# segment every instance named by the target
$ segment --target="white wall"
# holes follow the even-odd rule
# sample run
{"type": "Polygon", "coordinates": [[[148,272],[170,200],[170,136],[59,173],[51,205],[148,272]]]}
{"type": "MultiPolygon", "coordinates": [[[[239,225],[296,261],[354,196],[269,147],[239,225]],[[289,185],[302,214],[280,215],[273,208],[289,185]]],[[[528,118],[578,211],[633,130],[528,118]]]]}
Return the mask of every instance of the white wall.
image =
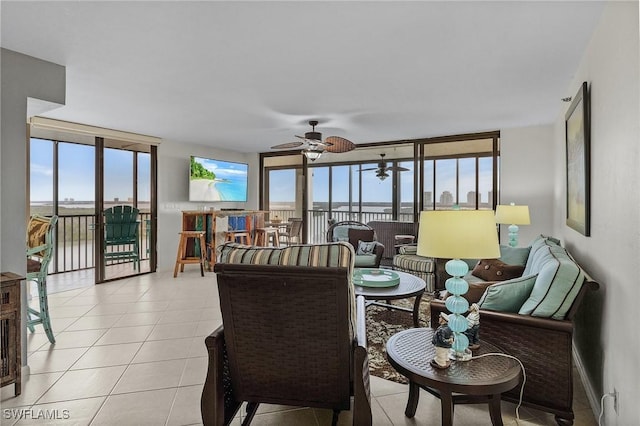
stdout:
{"type": "MultiPolygon", "coordinates": [[[[28,111],[39,112],[63,105],[65,101],[66,80],[64,67],[2,48],[1,53],[1,107],[0,180],[0,270],[4,272],[9,271],[24,275],[26,271],[25,251],[26,247],[27,199],[26,173],[27,167],[27,140],[26,125],[28,111]]],[[[26,366],[26,327],[22,328],[22,363],[26,366]]],[[[26,319],[27,293],[22,290],[22,320],[24,325],[26,319]]]]}
{"type": "Polygon", "coordinates": [[[182,210],[196,210],[202,207],[207,208],[236,208],[257,209],[258,203],[259,155],[255,153],[241,153],[229,150],[181,142],[164,140],[158,149],[158,270],[173,269],[178,245],[178,233],[182,230],[182,210]],[[236,162],[249,163],[249,173],[248,203],[221,202],[215,203],[192,203],[188,201],[188,183],[190,156],[193,155],[236,162]]]}
{"type": "Polygon", "coordinates": [[[640,424],[640,410],[637,404],[640,394],[638,385],[640,350],[640,334],[637,327],[637,315],[640,292],[637,275],[637,268],[640,257],[640,192],[638,186],[640,179],[640,77],[639,14],[637,2],[612,2],[608,3],[573,80],[565,92],[557,96],[574,96],[583,81],[588,81],[591,98],[591,237],[585,237],[565,225],[565,166],[564,113],[556,120],[554,149],[555,167],[554,204],[554,235],[558,235],[583,267],[602,285],[598,296],[602,298],[601,318],[593,318],[588,321],[593,326],[590,335],[600,335],[601,339],[580,355],[589,359],[591,352],[602,351],[601,365],[588,372],[592,383],[602,382],[601,392],[612,392],[615,386],[619,393],[619,416],[614,415],[611,400],[606,403],[605,417],[607,425],[623,425],[640,424]]]}
{"type": "MultiPolygon", "coordinates": [[[[514,203],[520,205],[529,205],[531,224],[519,226],[519,246],[526,246],[539,234],[551,235],[553,228],[553,216],[554,162],[550,158],[554,150],[554,138],[553,125],[501,130],[500,141],[500,204],[514,203]]],[[[501,225],[501,244],[508,244],[508,225],[501,225]]]]}

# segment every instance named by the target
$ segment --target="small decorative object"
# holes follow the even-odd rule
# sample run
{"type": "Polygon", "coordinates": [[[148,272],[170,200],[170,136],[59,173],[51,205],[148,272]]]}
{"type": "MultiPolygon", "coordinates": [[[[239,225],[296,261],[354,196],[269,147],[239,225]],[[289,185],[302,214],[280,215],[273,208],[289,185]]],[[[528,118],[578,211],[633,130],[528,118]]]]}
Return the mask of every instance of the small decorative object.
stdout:
{"type": "Polygon", "coordinates": [[[467,319],[468,327],[465,333],[469,341],[469,350],[477,350],[480,346],[479,336],[480,322],[479,306],[477,303],[473,303],[470,307],[469,312],[467,319]]]}
{"type": "Polygon", "coordinates": [[[399,285],[400,279],[398,274],[395,271],[370,268],[355,268],[353,275],[353,282],[355,286],[370,287],[393,287],[399,285]]]}
{"type": "Polygon", "coordinates": [[[448,325],[448,315],[442,312],[439,317],[439,326],[436,330],[433,337],[432,342],[435,348],[435,357],[431,362],[432,366],[439,369],[447,369],[451,364],[449,357],[449,353],[454,339],[453,337],[453,333],[448,325]]]}
{"type": "Polygon", "coordinates": [[[515,203],[511,203],[508,205],[497,205],[495,215],[496,223],[503,224],[509,224],[508,231],[509,229],[509,245],[515,248],[518,244],[518,235],[519,227],[516,225],[526,225],[530,224],[529,208],[525,205],[515,205],[515,203]]]}
{"type": "Polygon", "coordinates": [[[271,222],[276,223],[281,223],[282,220],[280,219],[278,215],[276,215],[272,218],[271,222]]]}
{"type": "Polygon", "coordinates": [[[589,91],[587,82],[583,82],[565,115],[566,145],[566,172],[567,176],[566,201],[567,210],[566,215],[566,225],[586,236],[590,236],[590,102],[589,91]]]}
{"type": "Polygon", "coordinates": [[[468,329],[467,319],[462,315],[469,310],[469,303],[462,295],[468,291],[469,285],[464,277],[469,270],[468,264],[460,259],[488,259],[500,257],[500,251],[496,229],[496,224],[493,211],[488,210],[435,210],[421,212],[419,227],[417,255],[421,256],[450,259],[445,265],[445,269],[452,277],[446,281],[445,286],[449,294],[445,302],[447,309],[452,313],[448,320],[448,326],[454,334],[454,340],[451,348],[453,359],[458,360],[467,360],[471,358],[471,353],[468,349],[468,339],[464,332],[468,329]]]}

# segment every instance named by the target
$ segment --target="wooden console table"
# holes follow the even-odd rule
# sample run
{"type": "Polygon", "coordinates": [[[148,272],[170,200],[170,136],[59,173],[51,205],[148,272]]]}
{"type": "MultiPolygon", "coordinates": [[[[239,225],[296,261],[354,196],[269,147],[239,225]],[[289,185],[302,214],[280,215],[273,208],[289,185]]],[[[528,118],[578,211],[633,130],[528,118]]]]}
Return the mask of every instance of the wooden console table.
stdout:
{"type": "MultiPolygon", "coordinates": [[[[224,243],[224,233],[228,230],[227,225],[227,220],[220,220],[221,218],[238,217],[245,218],[246,230],[252,234],[252,239],[255,239],[255,228],[264,227],[265,215],[269,211],[251,210],[191,210],[189,211],[183,211],[182,228],[183,231],[192,231],[194,230],[205,231],[205,239],[207,244],[206,253],[206,266],[208,271],[212,271],[216,260],[216,247],[224,243]]],[[[187,249],[193,251],[193,247],[188,246],[187,249]]]]}
{"type": "Polygon", "coordinates": [[[0,286],[0,339],[2,343],[1,358],[1,386],[15,384],[14,392],[16,396],[21,394],[21,291],[20,282],[26,278],[11,272],[2,272],[0,286]]]}

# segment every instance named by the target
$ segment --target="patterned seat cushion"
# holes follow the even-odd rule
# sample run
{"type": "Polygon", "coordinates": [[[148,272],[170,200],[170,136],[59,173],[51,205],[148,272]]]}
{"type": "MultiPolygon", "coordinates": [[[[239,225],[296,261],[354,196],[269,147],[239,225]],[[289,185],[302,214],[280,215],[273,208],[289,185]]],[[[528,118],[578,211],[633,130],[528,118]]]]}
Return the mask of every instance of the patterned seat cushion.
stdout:
{"type": "Polygon", "coordinates": [[[281,248],[277,247],[265,247],[249,246],[236,243],[226,243],[220,247],[219,263],[248,264],[263,264],[289,266],[347,267],[349,271],[349,290],[351,306],[350,312],[351,316],[351,327],[352,335],[355,335],[356,323],[355,291],[352,280],[355,255],[353,247],[348,242],[333,242],[335,243],[293,245],[281,248]]]}
{"type": "Polygon", "coordinates": [[[403,270],[419,271],[427,273],[433,273],[435,268],[435,263],[433,258],[415,255],[408,254],[406,255],[398,255],[394,256],[393,260],[393,264],[394,268],[397,267],[403,270]]]}

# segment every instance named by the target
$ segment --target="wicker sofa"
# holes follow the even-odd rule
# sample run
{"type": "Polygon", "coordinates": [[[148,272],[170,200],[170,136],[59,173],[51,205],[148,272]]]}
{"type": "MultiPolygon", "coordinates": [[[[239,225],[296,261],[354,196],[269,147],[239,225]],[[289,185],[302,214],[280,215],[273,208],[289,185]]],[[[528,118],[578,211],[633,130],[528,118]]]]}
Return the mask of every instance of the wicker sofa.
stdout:
{"type": "MultiPolygon", "coordinates": [[[[523,405],[553,413],[558,424],[563,425],[573,425],[574,414],[572,406],[573,398],[572,358],[574,323],[574,318],[586,293],[597,290],[599,286],[577,265],[564,249],[551,239],[538,240],[532,244],[523,277],[517,278],[488,286],[480,298],[480,339],[492,342],[506,352],[521,360],[525,368],[527,378],[523,396],[523,405]],[[551,277],[552,283],[545,290],[547,295],[552,294],[559,283],[553,281],[563,273],[560,265],[568,266],[572,271],[577,267],[579,271],[573,282],[566,280],[570,288],[565,294],[566,303],[556,294],[555,298],[561,302],[551,311],[544,308],[544,301],[531,302],[535,292],[541,289],[533,290],[519,310],[509,312],[492,310],[481,305],[489,296],[489,292],[501,286],[517,285],[518,280],[525,281],[537,280],[551,277]],[[522,312],[533,311],[527,314],[522,312]]],[[[441,312],[447,312],[444,300],[434,299],[430,304],[431,324],[438,324],[438,317],[441,312]]],[[[502,395],[504,400],[518,403],[520,386],[502,395]]]]}

